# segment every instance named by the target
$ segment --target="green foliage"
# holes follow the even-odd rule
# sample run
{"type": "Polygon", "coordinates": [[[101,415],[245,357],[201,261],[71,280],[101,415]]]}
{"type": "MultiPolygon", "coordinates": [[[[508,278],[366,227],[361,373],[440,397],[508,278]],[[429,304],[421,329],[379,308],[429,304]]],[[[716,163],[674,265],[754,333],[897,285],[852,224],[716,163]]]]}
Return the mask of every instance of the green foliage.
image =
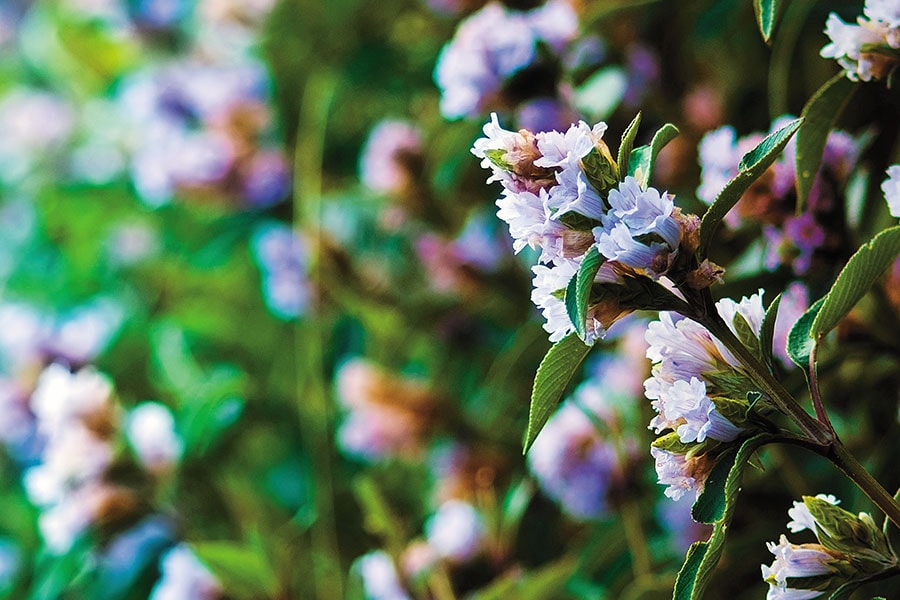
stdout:
{"type": "Polygon", "coordinates": [[[527,429],[524,442],[524,452],[528,450],[558,404],[566,388],[590,350],[590,346],[585,345],[576,333],[571,333],[554,345],[542,360],[535,377],[531,399],[527,429]]]}
{"type": "Polygon", "coordinates": [[[580,338],[584,341],[586,336],[586,320],[591,291],[594,279],[604,260],[594,245],[585,256],[577,272],[571,279],[566,291],[565,302],[568,315],[580,338]]]}
{"type": "Polygon", "coordinates": [[[729,181],[703,216],[701,220],[699,254],[700,258],[706,258],[716,229],[724,217],[737,203],[753,182],[757,180],[775,161],[793,135],[803,123],[803,119],[797,119],[769,135],[754,148],[745,154],[738,167],[738,174],[729,181]]]}
{"type": "Polygon", "coordinates": [[[213,542],[199,542],[191,544],[191,548],[197,556],[217,578],[229,595],[237,600],[251,600],[274,597],[277,590],[277,580],[266,559],[258,550],[231,541],[215,541],[213,542]]]}
{"type": "Polygon", "coordinates": [[[796,180],[797,196],[796,211],[799,215],[804,209],[814,180],[819,170],[827,140],[831,130],[845,107],[859,87],[857,83],[850,81],[842,71],[829,80],[812,96],[804,107],[801,116],[804,122],[797,132],[796,171],[797,175],[796,180]]]}
{"type": "Polygon", "coordinates": [[[779,6],[778,0],[754,0],[753,4],[755,13],[762,37],[767,43],[771,43],[772,38],[777,21],[779,6]]]}
{"type": "Polygon", "coordinates": [[[673,595],[673,600],[698,600],[703,598],[712,575],[724,548],[726,533],[733,517],[741,487],[742,475],[754,452],[773,438],[768,434],[759,434],[731,447],[720,454],[715,465],[706,480],[703,490],[694,505],[692,513],[695,520],[713,525],[713,532],[708,541],[694,543],[690,549],[677,579],[673,595]]]}
{"type": "Polygon", "coordinates": [[[767,366],[772,370],[774,363],[773,352],[775,325],[782,296],[781,292],[767,307],[761,327],[759,342],[762,355],[767,366]]]}
{"type": "Polygon", "coordinates": [[[627,167],[627,173],[635,177],[642,188],[648,188],[656,160],[661,150],[679,134],[679,130],[673,124],[667,123],[654,134],[650,144],[634,148],[631,152],[627,167]]]}
{"type": "Polygon", "coordinates": [[[795,364],[805,372],[809,370],[809,359],[816,342],[810,335],[813,323],[824,303],[825,299],[823,297],[811,305],[797,321],[792,327],[788,335],[787,348],[788,355],[795,364]]]}
{"type": "Polygon", "coordinates": [[[617,162],[620,173],[620,180],[624,181],[625,177],[629,174],[629,163],[635,140],[637,135],[641,120],[641,114],[639,111],[623,133],[617,155],[617,162]]]}
{"type": "Polygon", "coordinates": [[[849,260],[824,298],[820,311],[810,326],[809,335],[817,339],[822,337],[836,326],[868,291],[885,269],[892,264],[900,252],[900,226],[895,226],[880,233],[869,242],[861,247],[849,260]]]}

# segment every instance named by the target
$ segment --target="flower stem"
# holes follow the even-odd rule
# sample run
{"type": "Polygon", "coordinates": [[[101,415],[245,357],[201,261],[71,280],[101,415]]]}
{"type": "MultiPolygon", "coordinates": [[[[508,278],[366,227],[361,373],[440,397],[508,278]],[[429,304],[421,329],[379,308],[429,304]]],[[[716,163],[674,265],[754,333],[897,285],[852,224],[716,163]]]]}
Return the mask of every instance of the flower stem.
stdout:
{"type": "Polygon", "coordinates": [[[742,344],[714,309],[699,319],[689,315],[710,331],[741,363],[753,380],[780,411],[790,416],[810,440],[823,445],[827,445],[834,440],[834,434],[829,428],[806,412],[783,386],[746,346],[742,344]]]}
{"type": "Polygon", "coordinates": [[[839,440],[835,440],[831,446],[828,456],[836,466],[846,474],[886,516],[894,525],[900,527],[900,505],[891,495],[863,466],[846,448],[839,440]]]}
{"type": "Polygon", "coordinates": [[[817,353],[817,344],[813,344],[809,358],[808,367],[809,387],[815,410],[817,419],[822,423],[827,426],[832,433],[834,433],[834,429],[823,403],[818,384],[816,355],[817,353]]]}
{"type": "Polygon", "coordinates": [[[624,530],[625,536],[632,558],[632,567],[636,578],[652,575],[652,563],[647,548],[646,537],[644,533],[639,507],[634,499],[628,498],[618,506],[624,530]]]}

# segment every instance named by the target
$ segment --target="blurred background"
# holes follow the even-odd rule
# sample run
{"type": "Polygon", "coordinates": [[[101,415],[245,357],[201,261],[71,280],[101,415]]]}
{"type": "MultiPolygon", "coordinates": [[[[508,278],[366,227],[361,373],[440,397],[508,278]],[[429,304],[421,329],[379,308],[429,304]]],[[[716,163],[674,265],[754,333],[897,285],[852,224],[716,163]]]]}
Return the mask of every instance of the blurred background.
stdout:
{"type": "MultiPolygon", "coordinates": [[[[528,455],[521,451],[534,372],[551,343],[530,297],[534,251],[516,253],[494,204],[500,192],[469,151],[493,111],[506,129],[563,130],[576,120],[605,121],[612,149],[638,110],[644,115],[639,144],[667,121],[682,133],[661,155],[651,185],[672,192],[684,211],[701,213],[741,158],[784,114],[799,114],[807,98],[839,68],[819,55],[830,10],[853,20],[862,2],[789,2],[772,46],[761,41],[750,1],[547,0],[382,0],[0,0],[0,598],[139,599],[617,599],[668,598],[688,545],[709,532],[690,520],[689,502],[671,502],[657,483],[649,448],[645,328],[649,314],[621,321],[592,353],[581,376],[528,455]]],[[[728,269],[716,297],[792,290],[794,318],[826,288],[855,247],[890,222],[878,189],[886,166],[897,161],[898,97],[883,85],[864,85],[840,120],[806,214],[795,216],[791,164],[783,160],[741,203],[713,258],[728,269]]],[[[900,377],[900,269],[895,269],[839,333],[846,346],[824,377],[837,428],[880,477],[895,483],[900,377]]],[[[712,598],[762,598],[759,564],[772,561],[764,543],[781,535],[792,498],[822,492],[838,494],[850,512],[869,509],[864,498],[820,460],[771,450],[749,476],[712,598]]],[[[793,391],[804,389],[803,375],[785,365],[784,380],[793,391]]]]}

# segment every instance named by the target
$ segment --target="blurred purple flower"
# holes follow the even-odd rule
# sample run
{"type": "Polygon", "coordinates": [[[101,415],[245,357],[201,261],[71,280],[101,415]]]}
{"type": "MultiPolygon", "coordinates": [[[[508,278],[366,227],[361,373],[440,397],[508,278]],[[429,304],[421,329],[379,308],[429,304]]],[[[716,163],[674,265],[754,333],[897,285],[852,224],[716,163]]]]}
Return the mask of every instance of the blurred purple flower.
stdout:
{"type": "Polygon", "coordinates": [[[411,170],[411,159],[421,155],[423,151],[422,133],[418,128],[408,122],[397,120],[384,120],[377,124],[371,131],[361,153],[359,169],[362,183],[374,191],[387,194],[397,194],[409,189],[415,175],[411,170]]]}
{"type": "Polygon", "coordinates": [[[304,239],[288,225],[273,222],[259,226],[254,233],[251,244],[254,255],[262,275],[264,296],[268,307],[277,317],[287,320],[294,319],[304,314],[310,302],[311,292],[306,271],[307,253],[304,239]]]}
{"type": "Polygon", "coordinates": [[[441,113],[449,119],[475,116],[497,106],[497,99],[506,80],[538,60],[538,46],[542,43],[558,55],[577,33],[578,27],[577,15],[569,4],[563,0],[551,0],[540,7],[526,12],[513,11],[496,2],[491,2],[461,23],[453,39],[442,49],[435,68],[435,79],[441,91],[441,113]]]}

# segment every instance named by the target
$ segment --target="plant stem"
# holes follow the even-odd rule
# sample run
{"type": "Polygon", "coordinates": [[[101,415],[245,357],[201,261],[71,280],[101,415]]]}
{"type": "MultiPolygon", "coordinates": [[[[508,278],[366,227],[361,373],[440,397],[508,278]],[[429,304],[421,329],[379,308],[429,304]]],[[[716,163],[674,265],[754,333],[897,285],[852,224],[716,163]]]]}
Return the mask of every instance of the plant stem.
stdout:
{"type": "Polygon", "coordinates": [[[834,429],[823,403],[819,388],[817,374],[817,362],[816,357],[818,344],[813,344],[810,354],[808,363],[809,385],[811,395],[817,418],[821,423],[827,426],[832,433],[834,433],[834,429]]]}
{"type": "MultiPolygon", "coordinates": [[[[834,434],[825,426],[806,412],[783,386],[740,341],[719,316],[714,307],[706,315],[696,320],[710,331],[741,363],[753,380],[776,406],[781,411],[791,417],[809,439],[822,445],[827,445],[834,440],[834,434]]],[[[695,318],[688,314],[689,318],[695,318]]]]}
{"type": "Polygon", "coordinates": [[[632,565],[635,577],[640,578],[652,574],[652,563],[648,551],[639,508],[634,499],[628,498],[618,506],[626,539],[632,559],[632,565]]]}
{"type": "Polygon", "coordinates": [[[887,517],[896,526],[900,527],[900,506],[891,495],[863,466],[846,448],[839,440],[835,440],[832,444],[827,455],[837,467],[841,469],[869,498],[887,517]]]}
{"type": "MultiPolygon", "coordinates": [[[[332,467],[331,415],[323,357],[324,333],[313,318],[308,325],[300,318],[295,329],[295,349],[297,376],[297,399],[301,433],[315,476],[314,496],[315,519],[310,528],[311,560],[316,598],[338,598],[344,596],[344,581],[337,538],[332,467]]],[[[318,244],[320,240],[322,178],[321,174],[326,126],[337,79],[325,73],[313,73],[307,80],[300,109],[300,124],[297,134],[294,161],[294,194],[293,203],[295,227],[306,225],[312,229],[314,243],[318,244]]],[[[310,265],[310,278],[319,286],[319,264],[317,247],[310,265]]]]}

